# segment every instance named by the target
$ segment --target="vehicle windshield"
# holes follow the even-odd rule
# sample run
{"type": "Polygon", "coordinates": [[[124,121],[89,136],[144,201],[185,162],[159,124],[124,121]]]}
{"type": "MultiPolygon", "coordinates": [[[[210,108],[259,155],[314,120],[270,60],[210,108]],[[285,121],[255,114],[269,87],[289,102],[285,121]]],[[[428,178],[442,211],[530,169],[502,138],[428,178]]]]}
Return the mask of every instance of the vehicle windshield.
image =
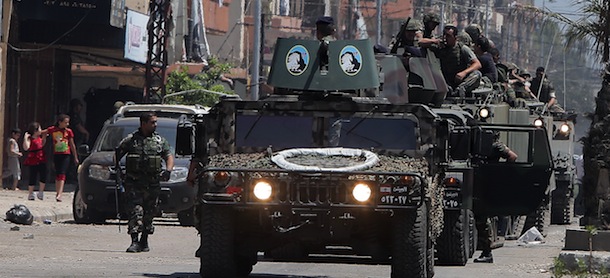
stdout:
{"type": "Polygon", "coordinates": [[[408,119],[386,118],[365,118],[354,117],[350,118],[337,118],[329,119],[330,146],[357,148],[372,148],[391,149],[412,150],[416,148],[415,123],[408,119]]]}
{"type": "MultiPolygon", "coordinates": [[[[126,137],[129,134],[135,131],[139,127],[135,126],[110,126],[103,131],[98,140],[97,151],[114,151],[122,139],[126,137]]],[[[176,129],[175,127],[160,127],[158,126],[156,130],[161,136],[168,140],[172,153],[175,153],[176,129]]]]}
{"type": "Polygon", "coordinates": [[[316,131],[314,127],[314,118],[306,116],[246,115],[237,115],[235,140],[238,147],[267,147],[271,145],[274,149],[320,147],[319,139],[327,135],[324,145],[331,147],[370,148],[412,150],[417,146],[416,138],[415,123],[408,119],[388,118],[353,117],[349,118],[327,118],[322,130],[316,131]]]}
{"type": "Polygon", "coordinates": [[[275,148],[283,148],[314,147],[312,132],[313,117],[291,116],[276,116],[238,115],[236,121],[236,145],[240,147],[244,146],[253,147],[265,147],[272,146],[275,148]]]}

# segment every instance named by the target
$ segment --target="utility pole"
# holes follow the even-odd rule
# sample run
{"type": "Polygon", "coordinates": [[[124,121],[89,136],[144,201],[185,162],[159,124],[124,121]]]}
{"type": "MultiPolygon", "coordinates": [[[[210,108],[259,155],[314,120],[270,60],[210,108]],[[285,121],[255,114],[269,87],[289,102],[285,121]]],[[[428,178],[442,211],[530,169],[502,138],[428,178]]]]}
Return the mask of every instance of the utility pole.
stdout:
{"type": "Polygon", "coordinates": [[[486,6],[485,11],[486,12],[485,19],[485,37],[489,38],[489,31],[488,33],[489,27],[489,13],[490,15],[489,8],[489,1],[491,0],[487,0],[486,2],[486,6]]]}
{"type": "Polygon", "coordinates": [[[381,44],[382,22],[382,10],[383,0],[377,0],[376,3],[376,10],[377,24],[376,44],[381,44]]]}
{"type": "Polygon", "coordinates": [[[544,31],[543,33],[545,22],[545,13],[544,15],[545,9],[545,0],[543,0],[542,3],[542,12],[543,10],[542,17],[542,21],[540,31],[540,39],[541,37],[540,44],[540,52],[539,50],[540,56],[540,65],[543,65],[544,63],[544,31]]]}
{"type": "Polygon", "coordinates": [[[250,98],[255,101],[259,99],[260,67],[261,53],[261,42],[262,20],[262,9],[261,0],[254,0],[254,26],[253,59],[251,71],[251,77],[250,98]]]}
{"type": "Polygon", "coordinates": [[[147,103],[154,101],[150,98],[154,96],[156,101],[160,101],[165,94],[165,74],[168,62],[167,48],[167,39],[169,38],[170,28],[169,13],[170,15],[170,0],[162,0],[158,1],[150,1],[149,11],[150,17],[150,23],[148,27],[148,50],[146,66],[145,80],[146,84],[144,90],[144,102],[147,103]]]}

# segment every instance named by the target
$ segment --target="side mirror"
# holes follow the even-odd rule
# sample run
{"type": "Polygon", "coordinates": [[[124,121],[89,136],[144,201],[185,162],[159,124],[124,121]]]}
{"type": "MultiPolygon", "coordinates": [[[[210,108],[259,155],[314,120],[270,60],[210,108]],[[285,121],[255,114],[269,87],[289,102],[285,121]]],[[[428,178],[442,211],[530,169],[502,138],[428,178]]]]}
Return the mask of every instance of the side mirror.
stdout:
{"type": "Polygon", "coordinates": [[[81,156],[85,157],[89,156],[91,152],[89,146],[90,145],[85,144],[81,144],[83,145],[78,146],[77,151],[78,155],[81,156]]]}
{"type": "Polygon", "coordinates": [[[190,121],[186,115],[181,115],[178,121],[177,127],[176,138],[176,154],[184,156],[191,155],[195,152],[195,125],[190,121]]]}

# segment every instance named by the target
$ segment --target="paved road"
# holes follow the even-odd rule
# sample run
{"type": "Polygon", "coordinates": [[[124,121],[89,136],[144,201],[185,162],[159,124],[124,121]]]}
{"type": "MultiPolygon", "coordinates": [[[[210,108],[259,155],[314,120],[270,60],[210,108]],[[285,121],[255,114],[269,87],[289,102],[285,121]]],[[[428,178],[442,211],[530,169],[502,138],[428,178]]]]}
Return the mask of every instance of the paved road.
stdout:
{"type": "MultiPolygon", "coordinates": [[[[151,238],[151,251],[147,253],[124,253],[129,241],[124,224],[120,234],[115,224],[97,225],[77,225],[70,222],[54,222],[49,225],[37,223],[31,226],[20,226],[0,221],[0,277],[198,277],[199,260],[193,255],[198,246],[199,238],[195,229],[190,227],[180,227],[174,219],[164,219],[157,222],[157,231],[151,238]],[[18,226],[20,231],[10,231],[13,226],[18,226]]],[[[552,277],[547,271],[563,245],[564,230],[567,226],[552,226],[546,243],[532,246],[518,246],[515,241],[508,241],[505,247],[494,250],[495,264],[468,264],[464,267],[435,267],[436,277],[470,278],[475,277],[552,277]]],[[[251,277],[265,278],[322,277],[336,278],[349,277],[389,277],[390,270],[388,265],[312,263],[295,263],[261,262],[255,266],[251,277]]]]}

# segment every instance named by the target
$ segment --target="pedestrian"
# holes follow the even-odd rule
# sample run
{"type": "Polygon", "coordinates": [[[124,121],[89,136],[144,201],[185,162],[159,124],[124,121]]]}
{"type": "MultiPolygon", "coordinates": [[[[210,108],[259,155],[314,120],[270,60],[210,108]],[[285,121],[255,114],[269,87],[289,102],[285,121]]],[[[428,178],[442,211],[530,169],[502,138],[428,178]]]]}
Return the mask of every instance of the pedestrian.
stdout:
{"type": "Polygon", "coordinates": [[[128,233],[131,237],[131,244],[125,252],[149,252],[148,236],[154,233],[153,218],[157,210],[160,191],[160,181],[168,181],[174,166],[174,158],[167,140],[156,132],[157,122],[157,116],[152,112],[143,112],[140,117],[140,126],[138,130],[125,137],[119,144],[116,150],[114,160],[117,167],[121,159],[126,155],[124,184],[126,207],[129,214],[128,233]],[[162,170],[162,159],[165,160],[166,169],[162,170]]]}
{"type": "MultiPolygon", "coordinates": [[[[78,99],[75,98],[70,101],[69,106],[69,111],[67,115],[70,117],[70,126],[73,131],[74,135],[74,142],[77,147],[83,144],[88,144],[90,134],[85,127],[85,124],[82,119],[81,114],[83,106],[82,102],[78,99]]],[[[66,182],[72,184],[77,183],[77,165],[71,159],[67,172],[66,182]]]]}
{"type": "Polygon", "coordinates": [[[83,106],[82,102],[78,99],[72,99],[69,105],[70,109],[68,114],[67,114],[70,118],[70,125],[74,133],[74,141],[76,146],[80,146],[82,144],[87,144],[89,139],[90,134],[85,127],[85,123],[82,119],[81,114],[83,106]]]}
{"type": "Polygon", "coordinates": [[[13,180],[10,190],[19,190],[18,184],[21,179],[21,171],[19,158],[22,156],[17,142],[21,136],[21,131],[18,127],[11,130],[11,134],[7,141],[6,149],[8,158],[7,161],[7,167],[3,173],[2,178],[7,178],[12,176],[13,180]]]}
{"type": "MultiPolygon", "coordinates": [[[[478,234],[478,248],[482,250],[482,251],[479,257],[474,259],[474,263],[493,263],[493,258],[491,250],[492,234],[491,230],[490,217],[484,210],[476,209],[476,199],[475,201],[475,223],[478,234]]],[[[513,151],[505,144],[499,140],[500,135],[498,131],[494,131],[494,141],[492,144],[492,150],[484,162],[499,162],[502,157],[505,161],[510,163],[515,162],[518,158],[517,154],[513,151]]]]}
{"type": "Polygon", "coordinates": [[[28,167],[29,171],[28,194],[28,200],[35,200],[36,196],[40,200],[44,200],[44,191],[46,182],[47,172],[46,159],[44,150],[47,134],[42,132],[40,124],[37,122],[31,122],[28,127],[28,131],[24,134],[23,147],[24,151],[27,151],[27,156],[23,164],[28,167]],[[36,183],[38,180],[39,188],[38,195],[34,192],[36,183]]]}
{"type": "Polygon", "coordinates": [[[53,143],[53,160],[55,168],[56,201],[61,203],[63,190],[66,178],[66,173],[70,163],[70,158],[73,157],[74,163],[78,165],[79,161],[74,140],[74,135],[73,130],[67,127],[70,125],[70,117],[65,114],[59,114],[55,125],[50,127],[42,132],[47,133],[52,137],[53,143]]]}

